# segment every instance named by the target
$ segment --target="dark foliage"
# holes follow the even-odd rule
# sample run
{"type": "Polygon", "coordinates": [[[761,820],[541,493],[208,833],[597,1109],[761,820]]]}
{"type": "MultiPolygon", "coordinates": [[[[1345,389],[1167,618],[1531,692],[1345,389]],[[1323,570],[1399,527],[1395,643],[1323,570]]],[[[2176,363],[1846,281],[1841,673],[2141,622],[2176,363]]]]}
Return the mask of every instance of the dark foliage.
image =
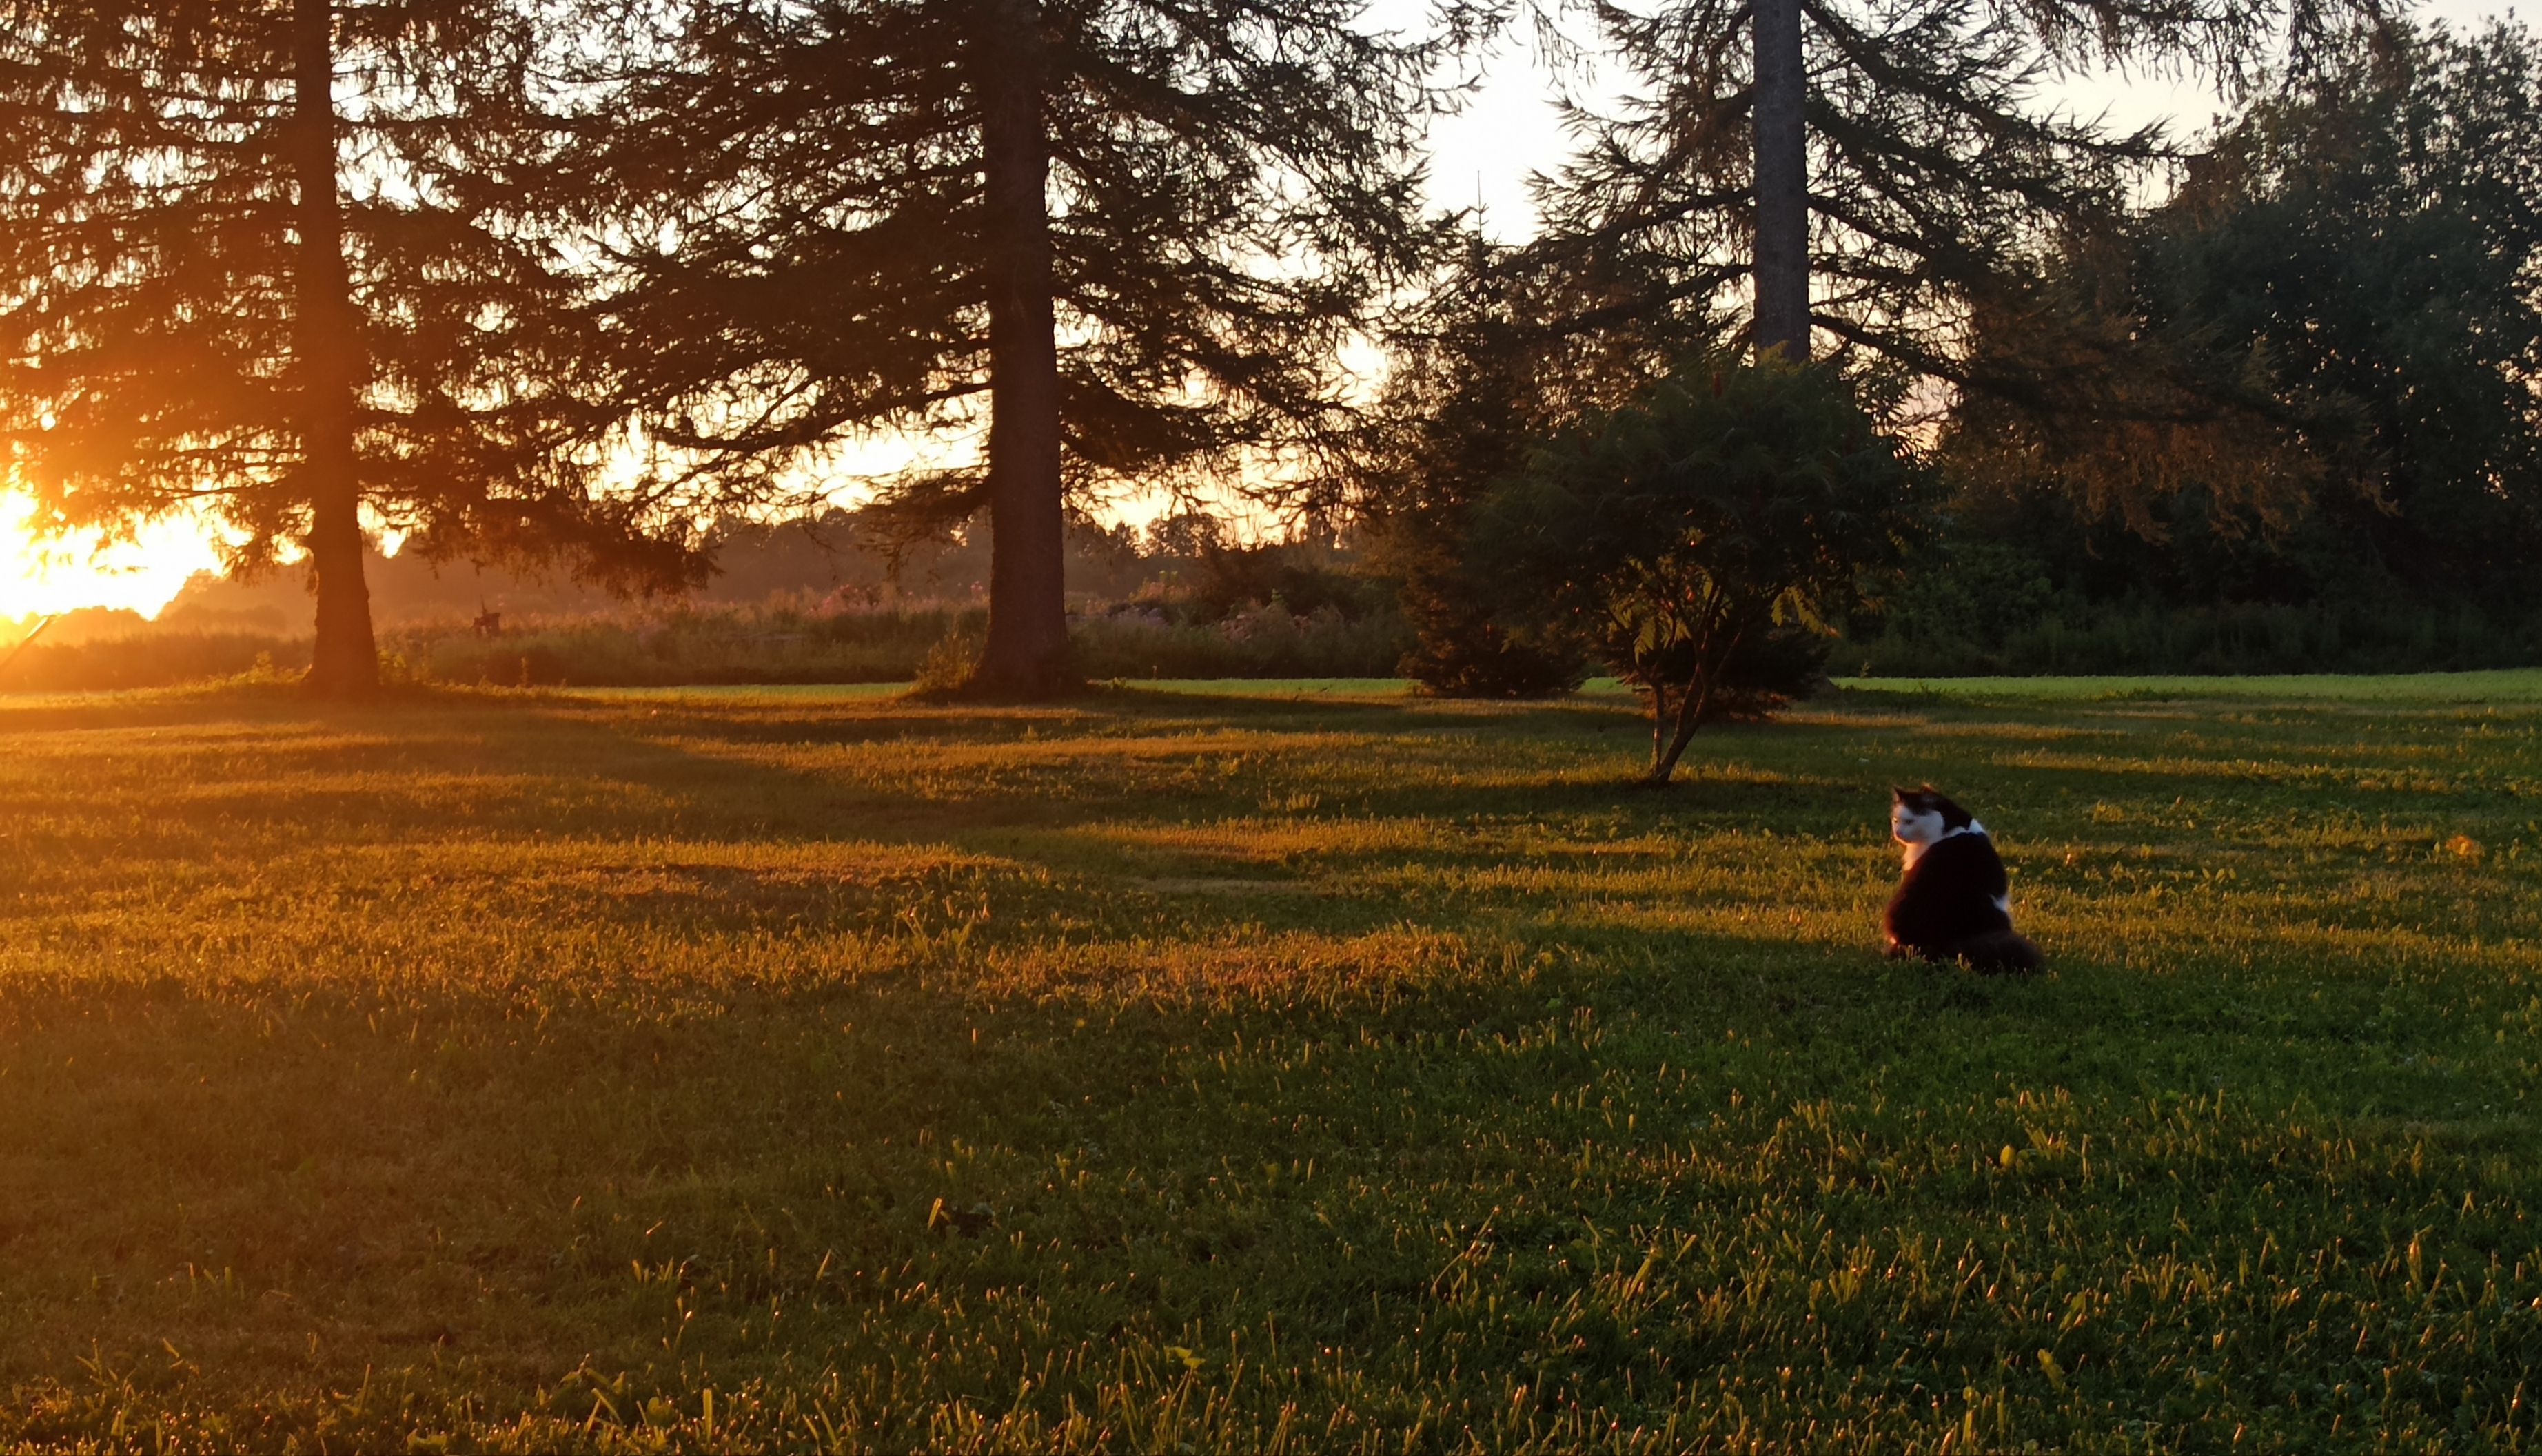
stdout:
{"type": "Polygon", "coordinates": [[[2529,565],[2542,551],[2542,458],[2530,381],[2542,350],[2542,298],[2529,267],[2542,240],[2542,115],[2531,37],[2511,27],[2465,38],[2397,27],[2324,52],[2313,69],[2262,97],[2225,128],[2175,198],[2131,229],[2071,241],[2022,307],[1983,317],[1974,364],[2004,386],[1962,400],[1947,445],[1965,480],[1946,541],[1856,628],[1845,664],[1883,673],[2408,671],[2511,666],[2542,657],[2542,592],[2529,565]]]}
{"type": "Polygon", "coordinates": [[[614,7],[625,61],[595,79],[609,99],[559,183],[616,226],[613,330],[627,344],[632,396],[670,469],[780,482],[875,430],[963,435],[990,423],[987,459],[892,476],[889,500],[912,536],[968,519],[985,503],[993,516],[992,618],[981,670],[1018,692],[1058,681],[1062,497],[1090,498],[1124,483],[1185,485],[1277,450],[1312,469],[1347,433],[1329,363],[1336,347],[1430,257],[1438,232],[1420,219],[1414,144],[1437,51],[1358,27],[1356,5],[1320,0],[1264,11],[1112,0],[957,4],[942,0],[744,6],[702,3],[614,7]]]}
{"type": "Polygon", "coordinates": [[[1769,623],[1764,630],[1745,633],[1729,648],[1702,711],[1702,721],[1762,718],[1796,700],[1810,696],[1828,685],[1830,660],[1836,640],[1827,628],[1788,621],[1769,623]]]}
{"type": "Polygon", "coordinates": [[[253,569],[287,547],[308,549],[320,580],[320,667],[347,691],[369,681],[371,641],[359,572],[361,532],[387,525],[425,556],[567,561],[622,586],[660,586],[689,580],[697,561],[682,524],[653,516],[640,496],[599,489],[608,406],[590,403],[592,351],[574,311],[577,285],[541,242],[500,221],[503,167],[547,146],[525,79],[540,39],[532,17],[505,0],[269,0],[208,6],[179,0],[11,0],[0,44],[0,443],[11,473],[36,495],[41,530],[112,532],[167,513],[197,509],[234,534],[233,562],[253,569]],[[347,78],[358,83],[357,107],[333,95],[347,78]]]}
{"type": "Polygon", "coordinates": [[[1585,644],[1509,614],[1508,589],[1471,550],[1474,507],[1494,485],[1523,469],[1533,448],[1586,411],[1622,404],[1664,375],[1672,361],[1717,343],[1726,326],[1700,308],[1646,308],[1651,282],[1605,269],[1578,270],[1536,249],[1500,249],[1476,243],[1393,341],[1393,366],[1354,481],[1375,570],[1391,579],[1418,640],[1400,668],[1425,690],[1446,695],[1501,697],[1556,694],[1577,686],[1588,669],[1585,644]]]}
{"type": "Polygon", "coordinates": [[[1276,603],[1299,615],[1329,612],[1347,619],[1361,619],[1385,610],[1385,592],[1382,583],[1318,562],[1299,546],[1271,545],[1246,547],[1222,546],[1206,550],[1199,557],[1187,593],[1190,619],[1206,623],[1220,621],[1250,608],[1276,603]]]}
{"type": "Polygon", "coordinates": [[[2074,66],[2134,60],[2192,66],[2228,83],[2289,39],[2299,64],[2325,44],[2342,17],[2380,11],[2379,0],[2294,0],[2257,5],[2220,0],[2054,0],[2017,4],[1965,0],[1797,4],[1802,65],[1760,74],[1749,0],[1693,0],[1655,8],[1597,3],[1603,53],[1635,80],[1632,100],[1610,115],[1576,109],[1572,120],[1590,139],[1549,191],[1547,254],[1568,254],[1575,265],[1649,279],[1655,306],[1681,302],[1744,313],[1758,289],[1781,294],[1812,281],[1809,321],[1859,378],[1874,370],[1967,383],[1957,326],[1966,309],[2027,276],[2042,236],[2123,217],[2130,178],[2173,151],[2157,129],[2120,135],[2054,106],[2046,84],[2074,66]],[[1807,223],[1760,238],[1757,191],[1760,110],[1802,118],[1806,168],[1784,168],[1795,190],[1805,169],[1807,223]],[[1806,96],[1767,95],[1768,86],[1807,86],[1806,96]],[[1759,259],[1758,248],[1780,245],[1794,256],[1759,259]]]}
{"type": "Polygon", "coordinates": [[[1393,668],[1425,692],[1441,696],[1480,698],[1530,698],[1559,695],[1577,688],[1589,674],[1587,654],[1540,631],[1511,629],[1478,594],[1446,595],[1435,579],[1428,583],[1407,583],[1402,587],[1405,617],[1418,623],[1413,642],[1393,668]]]}
{"type": "Polygon", "coordinates": [[[1850,385],[1831,365],[1740,364],[1715,354],[1682,365],[1634,405],[1599,415],[1534,456],[1528,471],[1495,488],[1478,514],[1477,552],[1508,586],[1515,618],[1536,602],[1650,696],[1654,737],[1649,781],[1664,783],[1698,726],[1728,713],[1757,711],[1816,676],[1820,662],[1792,634],[1826,635],[1855,601],[1863,572],[1895,561],[1916,527],[1917,472],[1857,402],[1850,385]]]}
{"type": "Polygon", "coordinates": [[[2169,605],[2142,599],[2095,601],[2061,592],[2034,617],[1993,633],[1966,634],[1939,627],[1920,614],[1861,627],[1830,659],[1838,672],[1891,677],[2076,675],[2165,675],[2375,674],[2448,672],[2526,667],[2542,661],[2542,613],[2487,610],[2475,604],[2432,605],[2380,598],[2328,599],[2308,604],[2231,603],[2169,605]]]}
{"type": "Polygon", "coordinates": [[[2402,610],[2459,602],[2513,614],[2542,607],[2542,413],[2530,387],[2542,357],[2542,73],[2528,33],[2502,27],[2471,40],[2398,28],[2352,41],[2318,70],[2261,99],[2224,132],[2176,197],[2131,237],[2067,251],[2038,309],[1990,322],[1978,362],[1992,375],[2029,381],[2030,397],[1972,399],[1955,423],[1954,452],[1980,480],[1964,510],[1970,535],[2021,544],[2056,580],[2094,600],[2133,598],[2158,606],[2371,599],[2402,610]],[[2078,337],[2125,338],[2141,367],[2074,369],[2078,337]]]}

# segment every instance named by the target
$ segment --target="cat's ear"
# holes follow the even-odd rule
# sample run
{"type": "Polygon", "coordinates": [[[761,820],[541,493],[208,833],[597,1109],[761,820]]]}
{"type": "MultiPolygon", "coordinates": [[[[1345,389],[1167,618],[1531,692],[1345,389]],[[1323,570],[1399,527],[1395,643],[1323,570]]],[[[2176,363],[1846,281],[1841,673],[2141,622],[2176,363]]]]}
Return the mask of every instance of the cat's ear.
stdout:
{"type": "Polygon", "coordinates": [[[1893,784],[1893,802],[1904,803],[1907,796],[1907,791],[1902,787],[1893,784]]]}
{"type": "Polygon", "coordinates": [[[1927,781],[1920,785],[1918,792],[1925,795],[1938,796],[1938,791],[1927,781]]]}

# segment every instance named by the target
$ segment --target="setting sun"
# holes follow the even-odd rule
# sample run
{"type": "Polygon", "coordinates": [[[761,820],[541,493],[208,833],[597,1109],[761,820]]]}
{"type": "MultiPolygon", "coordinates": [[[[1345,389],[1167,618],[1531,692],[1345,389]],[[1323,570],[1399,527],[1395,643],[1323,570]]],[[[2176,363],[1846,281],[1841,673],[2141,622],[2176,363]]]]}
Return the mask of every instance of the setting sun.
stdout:
{"type": "Polygon", "coordinates": [[[46,541],[34,538],[27,526],[32,504],[22,495],[0,492],[0,618],[50,615],[86,607],[120,608],[155,617],[176,595],[191,573],[217,565],[213,546],[196,522],[177,517],[142,525],[132,541],[101,544],[94,537],[46,541]]]}
{"type": "Polygon", "coordinates": [[[1135,0],[0,0],[0,1455],[173,1450],[1346,1453],[2542,1453],[2542,38],[2500,0],[1668,0],[1582,6],[1135,0]]]}

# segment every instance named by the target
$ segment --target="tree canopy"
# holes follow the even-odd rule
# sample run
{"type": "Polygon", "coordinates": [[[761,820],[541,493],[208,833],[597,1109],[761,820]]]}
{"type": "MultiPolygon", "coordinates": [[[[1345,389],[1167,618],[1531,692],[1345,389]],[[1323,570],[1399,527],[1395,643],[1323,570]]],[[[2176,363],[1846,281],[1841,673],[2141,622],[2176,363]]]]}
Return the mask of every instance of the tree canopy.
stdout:
{"type": "Polygon", "coordinates": [[[609,420],[578,313],[580,283],[537,238],[500,223],[504,169],[545,147],[528,81],[539,38],[532,17],[500,0],[275,0],[208,6],[182,0],[8,0],[0,42],[0,449],[47,528],[124,530],[138,520],[193,509],[224,532],[233,565],[253,567],[305,550],[319,587],[318,687],[362,692],[376,672],[359,559],[365,530],[391,529],[424,553],[538,560],[565,556],[621,584],[682,581],[696,564],[679,524],[649,517],[639,496],[610,489],[594,440],[609,420]]]}
{"type": "MultiPolygon", "coordinates": [[[[2503,25],[2472,37],[2400,27],[2355,36],[2253,104],[2220,132],[2172,199],[2126,231],[2064,248],[2026,307],[1987,319],[1972,363],[2000,386],[1969,398],[1954,419],[1952,449],[1984,492],[1999,496],[2048,487],[2083,517],[2122,520],[2143,544],[2105,539],[2097,546],[2144,588],[2194,598],[2302,600],[2319,592],[2398,591],[2421,599],[2477,598],[2493,604],[2542,602],[2529,566],[2542,549],[2542,412],[2533,391],[2542,340],[2542,73],[2529,33],[2503,25]]],[[[2073,533],[2042,521],[2026,530],[2045,547],[2073,533]]]]}
{"type": "Polygon", "coordinates": [[[607,74],[608,110],[560,174],[613,229],[609,261],[625,281],[610,308],[646,434],[695,469],[737,476],[808,469],[837,447],[888,430],[959,440],[987,427],[986,453],[892,482],[894,501],[919,521],[958,520],[987,505],[997,553],[983,685],[1000,692],[1043,692],[1066,674],[1059,556],[1063,508],[1123,485],[1170,486],[1261,469],[1323,470],[1341,437],[1337,348],[1427,262],[1444,235],[1422,216],[1416,147],[1439,44],[1374,34],[1352,0],[1194,8],[1149,0],[818,0],[739,6],[700,2],[618,10],[635,61],[607,74]]]}
{"type": "Polygon", "coordinates": [[[1921,0],[1877,4],[1829,0],[1686,0],[1653,9],[1597,2],[1598,52],[1629,78],[1628,100],[1612,111],[1575,106],[1571,120],[1587,141],[1547,193],[1547,250],[1657,279],[1663,296],[1761,318],[1759,338],[1808,354],[1811,326],[1856,368],[1885,368],[1957,383],[1970,302],[2023,275],[2028,260],[2057,232],[2123,216],[2137,169],[2176,153],[2158,128],[2122,133],[2053,103],[2050,81],[2091,65],[2190,66],[2230,83],[2288,43],[2299,60],[2326,43],[2344,18],[2377,7],[2326,0],[2242,4],[2218,0],[1921,0]]]}

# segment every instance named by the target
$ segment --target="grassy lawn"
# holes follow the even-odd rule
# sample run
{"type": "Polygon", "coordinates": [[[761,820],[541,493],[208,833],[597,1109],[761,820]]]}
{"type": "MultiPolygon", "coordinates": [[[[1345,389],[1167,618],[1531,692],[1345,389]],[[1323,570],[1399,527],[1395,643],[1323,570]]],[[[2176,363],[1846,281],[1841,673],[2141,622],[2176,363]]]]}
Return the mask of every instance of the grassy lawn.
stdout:
{"type": "Polygon", "coordinates": [[[2542,703],[2542,668],[2383,676],[2316,675],[2281,677],[2185,676],[2159,677],[2067,677],[1854,680],[1844,686],[1852,690],[1964,698],[2102,701],[2122,697],[2185,699],[2343,700],[2482,705],[2542,703]]]}
{"type": "Polygon", "coordinates": [[[931,709],[859,689],[453,696],[339,712],[245,693],[0,702],[0,1444],[158,1450],[2000,1451],[2524,1451],[2542,1380],[2542,676],[2482,685],[1879,685],[1698,739],[1676,791],[1624,790],[1647,737],[1622,695],[1513,707],[1424,703],[1377,684],[1123,691],[1041,712],[931,709]],[[1880,960],[1874,923],[1898,864],[1882,837],[1890,781],[1957,790],[1998,833],[2051,976],[2010,982],[1880,960]]]}

